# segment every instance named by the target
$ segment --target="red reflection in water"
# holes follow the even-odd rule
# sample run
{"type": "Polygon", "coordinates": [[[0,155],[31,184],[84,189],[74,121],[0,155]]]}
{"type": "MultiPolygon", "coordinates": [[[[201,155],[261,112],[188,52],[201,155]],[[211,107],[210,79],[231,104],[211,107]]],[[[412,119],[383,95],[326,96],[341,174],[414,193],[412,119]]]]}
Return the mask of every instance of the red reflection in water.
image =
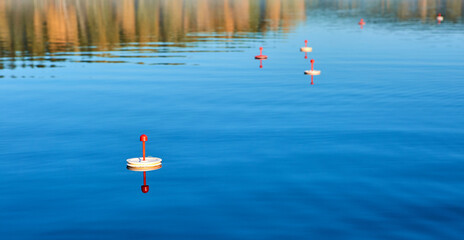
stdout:
{"type": "Polygon", "coordinates": [[[143,175],[143,181],[144,183],[141,187],[141,189],[143,193],[147,193],[149,191],[149,187],[146,183],[146,173],[144,170],[143,175]]]}
{"type": "Polygon", "coordinates": [[[149,190],[149,186],[147,183],[147,176],[146,172],[151,171],[157,170],[163,167],[162,166],[161,164],[156,166],[150,167],[129,167],[128,165],[127,169],[131,171],[142,172],[143,170],[143,185],[141,185],[141,190],[143,193],[147,193],[149,190]]]}
{"type": "Polygon", "coordinates": [[[263,59],[259,59],[260,63],[259,68],[263,68],[263,64],[262,63],[263,59]]]}

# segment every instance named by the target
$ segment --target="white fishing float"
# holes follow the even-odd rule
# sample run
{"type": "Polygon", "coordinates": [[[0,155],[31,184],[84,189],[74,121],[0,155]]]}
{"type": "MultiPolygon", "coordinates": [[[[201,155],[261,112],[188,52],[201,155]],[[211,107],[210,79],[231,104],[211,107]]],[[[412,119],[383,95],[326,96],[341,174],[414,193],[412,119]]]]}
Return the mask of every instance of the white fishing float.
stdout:
{"type": "Polygon", "coordinates": [[[437,18],[438,23],[442,23],[440,22],[444,21],[444,18],[441,14],[440,12],[437,17],[437,18]]]}
{"type": "Polygon", "coordinates": [[[142,168],[139,170],[143,170],[143,168],[150,168],[155,167],[161,165],[162,160],[161,158],[153,157],[146,157],[145,154],[145,143],[147,140],[147,136],[144,134],[140,136],[140,141],[144,142],[143,143],[143,157],[133,158],[127,159],[127,167],[130,168],[142,168]]]}
{"type": "Polygon", "coordinates": [[[305,40],[305,47],[301,47],[300,50],[302,52],[306,52],[304,53],[311,52],[312,52],[312,48],[307,46],[308,40],[305,40]]]}
{"type": "Polygon", "coordinates": [[[320,73],[322,72],[318,70],[314,70],[314,66],[313,68],[314,63],[314,59],[312,59],[310,60],[311,64],[311,70],[308,70],[304,71],[304,74],[313,76],[318,75],[322,74],[320,73]]]}

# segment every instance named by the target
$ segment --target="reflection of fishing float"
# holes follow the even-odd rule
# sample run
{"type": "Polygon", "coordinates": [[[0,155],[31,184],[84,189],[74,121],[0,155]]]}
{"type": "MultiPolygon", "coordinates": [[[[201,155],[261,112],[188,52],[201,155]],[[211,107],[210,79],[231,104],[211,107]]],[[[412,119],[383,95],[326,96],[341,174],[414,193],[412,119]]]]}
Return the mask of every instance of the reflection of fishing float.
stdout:
{"type": "Polygon", "coordinates": [[[144,134],[140,136],[140,141],[144,142],[143,143],[143,157],[133,158],[127,159],[127,166],[133,168],[148,168],[157,166],[162,164],[161,163],[162,159],[154,157],[145,157],[145,143],[147,140],[147,136],[144,134]]]}
{"type": "Polygon", "coordinates": [[[444,21],[444,18],[441,14],[440,12],[437,17],[438,24],[441,24],[442,21],[444,21]]]}
{"type": "Polygon", "coordinates": [[[127,169],[131,171],[137,172],[141,172],[157,170],[161,168],[162,168],[162,164],[159,164],[159,165],[151,167],[133,167],[127,166],[127,169]]]}
{"type": "Polygon", "coordinates": [[[147,193],[149,190],[149,185],[147,185],[146,174],[147,171],[151,171],[159,169],[163,166],[162,165],[158,165],[158,166],[146,168],[137,168],[129,167],[129,166],[126,168],[132,171],[143,171],[143,186],[142,184],[141,189],[143,193],[147,193]]]}
{"type": "Polygon", "coordinates": [[[259,59],[260,63],[259,68],[263,68],[263,66],[262,61],[267,59],[259,59]]]}
{"type": "Polygon", "coordinates": [[[363,27],[366,23],[363,18],[362,18],[358,24],[361,26],[362,29],[363,27]]]}
{"type": "Polygon", "coordinates": [[[314,84],[313,79],[314,76],[316,75],[320,75],[322,71],[314,70],[314,59],[312,59],[310,60],[311,64],[311,70],[307,70],[303,73],[305,74],[308,75],[311,75],[311,85],[313,85],[314,84]]]}
{"type": "Polygon", "coordinates": [[[261,47],[259,48],[260,52],[260,55],[255,56],[255,59],[262,59],[263,60],[268,58],[268,56],[262,54],[263,48],[261,47]]]}

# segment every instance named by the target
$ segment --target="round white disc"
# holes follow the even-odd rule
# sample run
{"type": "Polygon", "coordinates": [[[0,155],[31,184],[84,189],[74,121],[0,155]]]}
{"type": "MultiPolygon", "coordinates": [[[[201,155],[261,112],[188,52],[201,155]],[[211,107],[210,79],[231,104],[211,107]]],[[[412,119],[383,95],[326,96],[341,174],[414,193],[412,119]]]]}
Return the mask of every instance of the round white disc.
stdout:
{"type": "Polygon", "coordinates": [[[132,167],[151,167],[156,166],[161,164],[162,159],[154,157],[146,157],[144,162],[143,157],[138,157],[140,158],[133,158],[127,159],[127,166],[132,167]]]}
{"type": "Polygon", "coordinates": [[[309,75],[320,75],[321,73],[321,71],[313,70],[314,71],[308,70],[307,69],[304,73],[304,74],[309,75]]]}
{"type": "Polygon", "coordinates": [[[303,47],[299,49],[301,50],[299,51],[304,52],[312,52],[312,48],[310,47],[303,47]]]}

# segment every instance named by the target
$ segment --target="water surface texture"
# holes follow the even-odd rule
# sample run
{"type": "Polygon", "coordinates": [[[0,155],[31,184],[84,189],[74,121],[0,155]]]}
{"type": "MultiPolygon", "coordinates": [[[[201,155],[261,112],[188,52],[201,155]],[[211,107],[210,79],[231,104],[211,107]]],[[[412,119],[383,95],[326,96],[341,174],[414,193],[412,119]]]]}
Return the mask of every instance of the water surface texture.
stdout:
{"type": "Polygon", "coordinates": [[[1,239],[251,239],[464,239],[464,2],[460,0],[343,0],[337,1],[271,0],[1,0],[0,7],[0,233],[1,239]],[[163,158],[163,168],[146,173],[149,193],[142,193],[143,173],[126,170],[125,159],[142,156],[141,134],[147,134],[147,155],[163,158]],[[315,59],[315,69],[323,72],[313,80],[302,72],[310,68],[309,59],[315,59]],[[313,50],[306,59],[299,49],[307,38],[313,50]],[[270,59],[260,62],[254,59],[261,46],[270,59]],[[438,12],[446,18],[440,25],[436,20],[438,12]],[[362,17],[367,23],[362,30],[358,24],[362,17]]]}

